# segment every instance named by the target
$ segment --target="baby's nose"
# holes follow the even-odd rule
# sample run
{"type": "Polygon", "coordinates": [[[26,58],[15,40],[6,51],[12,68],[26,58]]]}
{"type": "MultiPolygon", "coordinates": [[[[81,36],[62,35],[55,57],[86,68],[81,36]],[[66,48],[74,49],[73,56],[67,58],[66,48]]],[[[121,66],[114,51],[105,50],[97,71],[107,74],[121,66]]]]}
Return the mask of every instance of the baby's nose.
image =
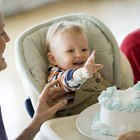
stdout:
{"type": "Polygon", "coordinates": [[[82,54],[79,50],[77,53],[76,51],[76,57],[80,57],[79,58],[84,56],[82,54]]]}

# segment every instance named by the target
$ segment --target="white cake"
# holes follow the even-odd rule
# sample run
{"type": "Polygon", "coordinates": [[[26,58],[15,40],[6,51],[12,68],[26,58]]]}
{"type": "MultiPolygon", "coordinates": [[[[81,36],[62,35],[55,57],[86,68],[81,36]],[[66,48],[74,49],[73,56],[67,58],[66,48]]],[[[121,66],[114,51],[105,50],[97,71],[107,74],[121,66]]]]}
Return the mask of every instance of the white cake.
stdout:
{"type": "Polygon", "coordinates": [[[140,130],[140,82],[139,82],[134,86],[125,90],[117,90],[116,87],[110,87],[103,91],[99,97],[98,99],[101,106],[100,110],[96,117],[94,118],[92,126],[93,131],[97,132],[98,134],[105,135],[109,135],[116,136],[121,133],[127,132],[133,130],[140,130]]]}

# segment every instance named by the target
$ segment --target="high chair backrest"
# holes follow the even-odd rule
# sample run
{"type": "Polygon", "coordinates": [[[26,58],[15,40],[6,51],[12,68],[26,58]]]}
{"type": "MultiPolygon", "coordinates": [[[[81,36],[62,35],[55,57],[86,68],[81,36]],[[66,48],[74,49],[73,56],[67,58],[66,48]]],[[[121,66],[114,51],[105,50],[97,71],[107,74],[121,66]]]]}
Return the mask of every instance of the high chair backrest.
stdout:
{"type": "Polygon", "coordinates": [[[112,85],[116,85],[118,87],[122,88],[126,88],[133,85],[133,79],[132,70],[128,61],[125,56],[121,53],[120,52],[116,40],[111,32],[100,20],[96,18],[92,15],[85,13],[74,13],[76,14],[71,14],[57,17],[46,21],[37,25],[34,26],[20,34],[16,40],[15,46],[15,58],[16,62],[17,70],[25,88],[27,91],[27,95],[31,98],[34,108],[36,107],[36,103],[38,95],[40,94],[42,90],[46,83],[47,72],[48,66],[49,61],[48,63],[47,55],[44,50],[46,34],[48,29],[53,23],[58,22],[64,20],[79,22],[83,24],[83,25],[86,29],[88,33],[88,37],[90,52],[94,49],[96,50],[96,57],[95,61],[96,63],[100,63],[104,65],[104,69],[100,71],[104,78],[112,83],[112,85]]]}

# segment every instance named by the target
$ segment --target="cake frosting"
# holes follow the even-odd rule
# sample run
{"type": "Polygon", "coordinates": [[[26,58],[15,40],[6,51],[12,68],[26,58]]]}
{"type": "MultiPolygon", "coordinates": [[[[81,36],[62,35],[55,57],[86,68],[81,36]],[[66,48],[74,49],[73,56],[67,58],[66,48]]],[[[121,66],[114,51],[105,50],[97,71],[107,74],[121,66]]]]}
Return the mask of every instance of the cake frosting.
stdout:
{"type": "Polygon", "coordinates": [[[117,88],[115,86],[107,88],[106,90],[102,91],[101,95],[98,98],[100,106],[101,104],[100,110],[96,115],[96,116],[93,120],[92,129],[98,133],[99,134],[109,135],[116,136],[121,133],[127,132],[133,130],[140,130],[140,123],[139,125],[140,119],[140,82],[139,82],[135,85],[125,90],[117,90],[117,88]]]}

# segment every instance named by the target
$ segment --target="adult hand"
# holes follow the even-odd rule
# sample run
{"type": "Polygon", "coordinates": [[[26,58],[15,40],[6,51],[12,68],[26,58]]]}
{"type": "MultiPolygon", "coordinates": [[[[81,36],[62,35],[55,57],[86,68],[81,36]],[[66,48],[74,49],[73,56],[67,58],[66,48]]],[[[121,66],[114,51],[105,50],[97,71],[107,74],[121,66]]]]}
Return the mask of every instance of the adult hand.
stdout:
{"type": "Polygon", "coordinates": [[[129,132],[122,134],[116,138],[118,139],[116,140],[140,140],[140,131],[133,131],[129,132]]]}
{"type": "Polygon", "coordinates": [[[46,84],[46,85],[38,99],[37,109],[36,109],[34,117],[38,117],[41,122],[43,122],[53,117],[53,116],[56,112],[57,111],[65,106],[66,106],[67,102],[67,100],[66,99],[62,99],[58,101],[60,102],[55,103],[55,101],[60,95],[64,95],[62,94],[61,93],[62,89],[59,87],[55,87],[53,86],[59,82],[56,80],[50,83],[46,84]]]}
{"type": "Polygon", "coordinates": [[[67,104],[67,100],[65,99],[63,99],[58,102],[54,104],[48,104],[49,101],[50,103],[51,99],[53,103],[53,99],[56,99],[51,95],[55,94],[58,94],[59,96],[59,93],[54,93],[57,92],[61,91],[61,89],[53,86],[56,84],[57,84],[58,81],[53,81],[53,82],[46,84],[45,88],[43,90],[38,99],[37,109],[36,110],[33,118],[31,122],[28,127],[24,129],[22,133],[15,139],[18,140],[33,140],[33,139],[35,136],[39,131],[42,124],[49,119],[53,117],[53,116],[56,112],[57,111],[62,108],[67,104]]]}

